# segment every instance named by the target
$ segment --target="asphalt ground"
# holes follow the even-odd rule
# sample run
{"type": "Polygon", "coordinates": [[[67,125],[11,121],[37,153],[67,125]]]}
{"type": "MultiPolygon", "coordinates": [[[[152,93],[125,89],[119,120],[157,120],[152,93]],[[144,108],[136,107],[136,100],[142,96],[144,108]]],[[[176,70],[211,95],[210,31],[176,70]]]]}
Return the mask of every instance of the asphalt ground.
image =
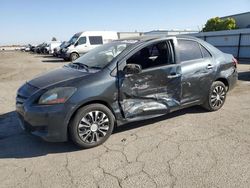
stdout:
{"type": "Polygon", "coordinates": [[[0,187],[47,187],[128,187],[151,187],[208,187],[245,188],[250,187],[250,61],[241,61],[238,66],[239,78],[237,85],[228,95],[223,108],[215,112],[208,112],[200,107],[193,107],[175,112],[162,117],[125,125],[117,129],[103,145],[95,148],[84,150],[79,149],[70,142],[64,143],[49,143],[26,133],[20,129],[15,111],[15,97],[17,89],[21,84],[39,74],[65,64],[63,60],[46,55],[40,55],[21,52],[0,52],[0,187]]]}

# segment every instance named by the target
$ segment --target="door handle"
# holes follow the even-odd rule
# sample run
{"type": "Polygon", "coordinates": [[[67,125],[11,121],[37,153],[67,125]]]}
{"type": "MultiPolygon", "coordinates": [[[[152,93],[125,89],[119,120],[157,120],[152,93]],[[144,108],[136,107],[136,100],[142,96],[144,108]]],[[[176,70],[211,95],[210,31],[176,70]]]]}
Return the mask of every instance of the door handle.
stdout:
{"type": "Polygon", "coordinates": [[[207,67],[207,69],[212,69],[214,66],[210,64],[208,64],[207,67]]]}
{"type": "Polygon", "coordinates": [[[172,75],[173,74],[169,75],[166,77],[171,79],[172,78],[176,78],[181,76],[181,74],[174,74],[172,75]]]}

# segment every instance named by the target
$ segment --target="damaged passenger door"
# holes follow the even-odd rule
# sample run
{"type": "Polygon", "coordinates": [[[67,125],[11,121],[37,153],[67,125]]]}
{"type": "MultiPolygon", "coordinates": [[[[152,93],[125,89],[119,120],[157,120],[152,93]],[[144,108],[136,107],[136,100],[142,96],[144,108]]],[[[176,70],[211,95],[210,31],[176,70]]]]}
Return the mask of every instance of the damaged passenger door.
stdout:
{"type": "Polygon", "coordinates": [[[174,42],[173,40],[166,40],[168,41],[163,41],[149,45],[138,51],[126,60],[126,64],[122,72],[119,76],[120,83],[119,86],[119,104],[123,115],[125,119],[130,119],[134,118],[139,119],[146,116],[152,117],[165,114],[179,107],[180,103],[181,89],[181,66],[175,63],[174,42]]]}

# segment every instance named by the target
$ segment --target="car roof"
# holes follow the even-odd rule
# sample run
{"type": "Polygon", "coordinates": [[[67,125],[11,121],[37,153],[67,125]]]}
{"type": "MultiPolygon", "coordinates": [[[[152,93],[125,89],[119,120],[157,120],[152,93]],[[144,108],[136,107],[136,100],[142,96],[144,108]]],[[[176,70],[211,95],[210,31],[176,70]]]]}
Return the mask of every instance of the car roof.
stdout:
{"type": "Polygon", "coordinates": [[[119,41],[134,40],[140,41],[142,42],[154,40],[159,39],[163,38],[162,39],[166,38],[175,37],[178,39],[179,38],[186,39],[190,39],[197,40],[197,38],[192,36],[186,35],[170,35],[160,34],[158,35],[146,35],[142,36],[130,37],[117,40],[119,41]]]}

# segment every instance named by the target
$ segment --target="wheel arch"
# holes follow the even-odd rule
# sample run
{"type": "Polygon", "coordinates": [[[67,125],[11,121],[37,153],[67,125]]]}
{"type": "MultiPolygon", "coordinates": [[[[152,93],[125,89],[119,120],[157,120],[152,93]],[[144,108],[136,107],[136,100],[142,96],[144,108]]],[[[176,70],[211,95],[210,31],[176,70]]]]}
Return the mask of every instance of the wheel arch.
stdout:
{"type": "Polygon", "coordinates": [[[220,81],[226,86],[227,92],[229,89],[229,83],[227,79],[222,77],[218,78],[214,81],[220,81]]]}
{"type": "Polygon", "coordinates": [[[87,101],[83,103],[80,105],[75,109],[74,110],[69,118],[67,125],[67,134],[69,139],[69,127],[71,122],[77,113],[79,109],[85,106],[92,104],[101,104],[107,107],[111,111],[115,118],[115,125],[114,130],[117,126],[117,123],[116,114],[115,114],[113,109],[109,103],[104,100],[90,100],[92,101],[87,101]]]}
{"type": "Polygon", "coordinates": [[[77,54],[77,55],[79,59],[80,55],[78,52],[74,51],[72,51],[69,56],[70,61],[72,61],[72,54],[77,54]]]}
{"type": "Polygon", "coordinates": [[[80,54],[76,51],[71,51],[70,54],[71,54],[75,53],[79,55],[80,54]]]}

